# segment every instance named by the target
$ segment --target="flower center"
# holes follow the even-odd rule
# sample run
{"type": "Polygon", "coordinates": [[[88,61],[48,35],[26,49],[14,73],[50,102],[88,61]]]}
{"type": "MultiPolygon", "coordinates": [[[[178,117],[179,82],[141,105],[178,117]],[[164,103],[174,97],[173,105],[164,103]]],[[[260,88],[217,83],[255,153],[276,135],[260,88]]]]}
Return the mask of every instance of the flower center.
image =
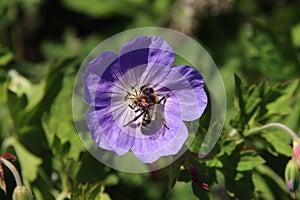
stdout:
{"type": "Polygon", "coordinates": [[[158,104],[159,100],[158,96],[154,93],[154,89],[149,87],[143,86],[138,90],[134,89],[134,93],[131,93],[129,96],[130,101],[131,99],[131,104],[129,104],[129,107],[133,109],[145,109],[156,104],[158,104]]]}
{"type": "MultiPolygon", "coordinates": [[[[142,116],[143,116],[142,125],[144,127],[150,124],[152,119],[152,115],[156,115],[156,112],[152,111],[151,107],[164,101],[163,105],[164,105],[166,100],[169,96],[167,95],[160,99],[159,98],[155,93],[153,88],[144,86],[143,86],[138,89],[138,91],[135,87],[133,90],[133,93],[128,93],[128,95],[126,99],[129,99],[130,104],[128,104],[129,107],[134,110],[135,114],[136,113],[140,112],[137,116],[126,124],[124,126],[130,125],[131,124],[137,120],[142,116]]],[[[169,129],[166,125],[166,124],[163,117],[162,119],[161,117],[162,123],[165,127],[169,129]]],[[[157,117],[153,116],[153,119],[157,117]]],[[[153,110],[157,111],[156,109],[153,110]]]]}

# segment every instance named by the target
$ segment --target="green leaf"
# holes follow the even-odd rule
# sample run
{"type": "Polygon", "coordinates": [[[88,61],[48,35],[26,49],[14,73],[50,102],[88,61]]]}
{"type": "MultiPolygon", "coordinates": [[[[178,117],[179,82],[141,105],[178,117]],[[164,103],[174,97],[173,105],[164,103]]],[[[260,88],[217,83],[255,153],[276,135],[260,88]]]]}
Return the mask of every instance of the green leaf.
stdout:
{"type": "Polygon", "coordinates": [[[107,187],[109,186],[113,186],[118,184],[119,182],[119,177],[117,175],[113,174],[110,174],[103,180],[102,184],[107,187]]]}
{"type": "Polygon", "coordinates": [[[241,78],[236,75],[235,77],[236,91],[236,97],[237,107],[239,111],[235,118],[230,121],[231,126],[243,133],[244,137],[248,135],[244,130],[250,126],[257,126],[257,124],[264,124],[274,120],[282,119],[282,116],[291,113],[291,106],[293,102],[293,95],[297,88],[299,84],[299,80],[295,80],[285,84],[279,84],[274,86],[270,86],[268,82],[258,85],[249,85],[244,82],[241,78]]]}
{"type": "Polygon", "coordinates": [[[245,107],[244,94],[243,94],[246,89],[247,85],[245,81],[244,81],[236,74],[234,75],[235,83],[235,95],[237,99],[238,105],[237,105],[240,110],[240,111],[242,115],[245,114],[246,110],[245,107]]]}
{"type": "Polygon", "coordinates": [[[172,165],[168,166],[168,189],[167,193],[169,194],[171,192],[177,181],[180,173],[180,166],[174,165],[176,164],[170,164],[172,165]]]}
{"type": "Polygon", "coordinates": [[[0,70],[0,120],[0,132],[2,137],[8,137],[17,131],[15,131],[16,128],[14,124],[14,121],[12,117],[9,109],[7,104],[8,104],[7,100],[8,88],[8,77],[5,73],[4,71],[0,70]]]}
{"type": "Polygon", "coordinates": [[[108,16],[114,14],[119,14],[131,16],[139,9],[139,7],[145,3],[145,1],[127,0],[120,1],[108,0],[88,0],[84,1],[78,0],[62,0],[63,4],[70,9],[71,9],[77,12],[81,13],[94,17],[99,17],[108,16]]]}
{"type": "Polygon", "coordinates": [[[242,145],[243,143],[243,139],[240,139],[231,138],[223,140],[221,146],[222,144],[220,152],[219,151],[218,156],[221,156],[226,155],[224,156],[232,155],[232,151],[233,152],[236,150],[237,146],[242,145]]]}
{"type": "Polygon", "coordinates": [[[49,110],[52,103],[58,94],[62,86],[62,83],[64,75],[70,68],[70,67],[74,67],[74,58],[64,58],[53,61],[48,68],[48,69],[42,83],[43,87],[43,96],[38,103],[38,105],[28,112],[26,117],[23,121],[23,124],[33,123],[40,120],[41,119],[43,114],[49,110]]]}
{"type": "Polygon", "coordinates": [[[9,87],[10,91],[11,91],[17,94],[18,97],[22,96],[23,94],[27,94],[26,95],[29,99],[32,95],[31,91],[32,85],[29,80],[28,80],[17,72],[16,70],[12,69],[13,70],[9,70],[8,74],[10,78],[10,82],[9,87]]]}
{"type": "Polygon", "coordinates": [[[27,150],[18,140],[13,137],[10,137],[5,140],[3,145],[4,149],[6,149],[10,146],[12,146],[16,152],[16,156],[19,162],[20,163],[23,180],[27,182],[32,182],[36,179],[38,174],[38,170],[42,162],[42,159],[36,156],[27,150]]]}
{"type": "Polygon", "coordinates": [[[237,166],[236,170],[241,172],[244,171],[248,171],[254,169],[256,167],[265,163],[265,160],[261,157],[257,155],[255,155],[257,154],[253,151],[248,150],[250,151],[245,151],[241,153],[241,157],[237,165],[237,166]]]}
{"type": "Polygon", "coordinates": [[[299,65],[296,51],[293,47],[289,37],[279,37],[271,30],[272,28],[262,25],[258,23],[254,23],[251,28],[247,29],[243,43],[245,46],[246,53],[245,54],[245,59],[246,67],[251,71],[256,71],[260,72],[266,76],[279,80],[284,80],[293,77],[299,76],[299,72],[298,67],[299,65]]]}
{"type": "Polygon", "coordinates": [[[30,110],[38,104],[44,95],[43,84],[44,83],[34,85],[27,79],[14,70],[10,70],[8,73],[10,77],[10,79],[9,90],[13,92],[19,97],[20,97],[25,94],[29,103],[26,106],[26,111],[30,110]]]}
{"type": "Polygon", "coordinates": [[[254,173],[252,174],[252,178],[254,185],[255,195],[255,199],[275,199],[272,191],[269,187],[266,181],[266,179],[259,174],[258,173],[254,173]]]}
{"type": "MultiPolygon", "coordinates": [[[[65,76],[62,83],[62,87],[59,93],[55,99],[50,109],[49,115],[43,117],[43,126],[50,146],[54,145],[54,138],[55,136],[59,139],[60,145],[64,145],[66,142],[70,143],[70,147],[68,150],[68,155],[75,160],[77,160],[80,154],[84,149],[84,148],[81,142],[78,134],[74,125],[72,111],[72,94],[74,81],[75,77],[65,76]]],[[[58,146],[54,148],[59,148],[58,146]]]]}
{"type": "Polygon", "coordinates": [[[80,184],[78,187],[74,186],[75,191],[73,191],[72,195],[72,199],[77,200],[93,200],[98,199],[105,200],[109,200],[111,199],[109,195],[106,193],[104,191],[105,188],[99,183],[94,184],[90,184],[86,183],[87,184],[80,184]]]}
{"type": "Polygon", "coordinates": [[[285,115],[291,113],[292,110],[291,105],[292,101],[291,100],[299,84],[299,80],[294,80],[285,84],[281,84],[277,86],[273,89],[280,93],[280,96],[273,102],[271,102],[267,105],[268,115],[276,114],[285,115]]]}
{"type": "Polygon", "coordinates": [[[206,166],[211,168],[215,167],[216,168],[222,168],[223,166],[223,164],[219,159],[215,158],[214,159],[206,161],[206,166]]]}
{"type": "Polygon", "coordinates": [[[239,130],[244,130],[247,125],[248,127],[250,119],[254,116],[254,115],[262,100],[260,96],[262,90],[264,85],[262,85],[259,87],[254,86],[250,86],[237,75],[235,73],[235,85],[236,105],[239,110],[238,114],[234,119],[230,121],[231,126],[239,130]]]}
{"type": "Polygon", "coordinates": [[[207,133],[206,129],[202,128],[204,127],[199,127],[199,129],[192,143],[189,147],[189,149],[190,151],[195,153],[199,153],[201,147],[203,143],[203,141],[207,133]]]}
{"type": "Polygon", "coordinates": [[[13,53],[6,49],[0,46],[0,67],[5,66],[14,59],[14,57],[13,53]]]}
{"type": "Polygon", "coordinates": [[[6,103],[7,94],[8,84],[8,77],[6,73],[4,72],[6,71],[0,70],[0,103],[6,103]]]}
{"type": "Polygon", "coordinates": [[[291,35],[293,43],[295,46],[296,47],[300,47],[300,23],[296,24],[293,28],[292,26],[291,35]]]}
{"type": "Polygon", "coordinates": [[[76,177],[76,180],[83,183],[88,182],[93,183],[91,182],[96,182],[99,180],[105,180],[106,178],[109,174],[109,170],[100,162],[89,153],[89,152],[86,151],[82,153],[80,157],[81,166],[79,171],[76,177]],[[92,166],[98,170],[89,170],[91,169],[91,165],[92,166]]]}
{"type": "Polygon", "coordinates": [[[16,134],[21,132],[22,124],[26,115],[26,113],[24,109],[28,103],[25,95],[23,95],[19,97],[14,93],[10,92],[8,92],[7,99],[7,105],[6,105],[9,111],[9,113],[11,117],[15,131],[13,134],[16,134]]]}
{"type": "Polygon", "coordinates": [[[290,144],[291,144],[291,138],[286,136],[286,133],[282,132],[284,131],[274,130],[268,130],[270,131],[266,131],[260,135],[264,138],[264,139],[274,147],[275,151],[279,153],[288,157],[290,157],[292,154],[292,148],[290,144]]]}
{"type": "Polygon", "coordinates": [[[187,182],[191,181],[192,179],[192,177],[189,171],[185,169],[183,170],[182,171],[181,169],[180,174],[178,178],[178,181],[187,182]]]}
{"type": "Polygon", "coordinates": [[[102,193],[100,196],[100,200],[111,200],[111,199],[108,193],[102,193]]]}
{"type": "Polygon", "coordinates": [[[75,56],[79,57],[79,60],[84,60],[84,59],[95,46],[99,44],[100,41],[104,40],[104,38],[102,38],[100,34],[91,35],[83,38],[79,37],[81,36],[76,35],[76,31],[72,29],[66,29],[64,33],[63,34],[63,41],[58,41],[56,42],[52,40],[45,40],[42,44],[42,52],[44,57],[48,60],[57,59],[55,58],[64,57],[75,57],[75,56]]]}

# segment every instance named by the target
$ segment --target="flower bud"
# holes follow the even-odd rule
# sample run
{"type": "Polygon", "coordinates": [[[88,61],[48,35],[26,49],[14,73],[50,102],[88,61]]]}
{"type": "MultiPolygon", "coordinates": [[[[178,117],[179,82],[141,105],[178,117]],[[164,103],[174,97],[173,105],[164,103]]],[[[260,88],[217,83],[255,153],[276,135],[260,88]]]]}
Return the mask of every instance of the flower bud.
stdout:
{"type": "Polygon", "coordinates": [[[192,178],[193,181],[199,186],[208,191],[210,190],[210,186],[206,183],[202,182],[198,177],[198,170],[196,168],[192,167],[190,167],[189,170],[191,174],[192,178]]]}
{"type": "Polygon", "coordinates": [[[300,144],[298,142],[294,141],[293,144],[293,158],[299,169],[300,169],[300,144]]]}
{"type": "Polygon", "coordinates": [[[23,186],[18,186],[14,189],[13,196],[13,200],[32,200],[34,199],[32,194],[30,190],[27,187],[23,186]]]}
{"type": "Polygon", "coordinates": [[[285,179],[289,189],[292,192],[296,190],[299,184],[299,180],[300,176],[299,175],[299,171],[298,167],[296,163],[292,158],[287,164],[286,166],[285,173],[285,179]]]}

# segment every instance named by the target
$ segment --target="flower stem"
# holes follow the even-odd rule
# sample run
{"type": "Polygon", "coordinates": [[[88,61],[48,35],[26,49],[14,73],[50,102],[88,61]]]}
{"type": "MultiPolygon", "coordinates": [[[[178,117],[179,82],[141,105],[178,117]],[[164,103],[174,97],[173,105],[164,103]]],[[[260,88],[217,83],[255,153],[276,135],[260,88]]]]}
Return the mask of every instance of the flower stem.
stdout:
{"type": "Polygon", "coordinates": [[[269,123],[269,124],[249,130],[248,134],[250,135],[263,130],[265,129],[272,128],[278,128],[284,131],[290,135],[293,139],[294,140],[300,141],[300,139],[298,135],[291,129],[285,125],[280,123],[269,123]]]}
{"type": "Polygon", "coordinates": [[[3,158],[0,158],[0,163],[3,163],[12,173],[15,179],[17,187],[18,186],[23,186],[19,173],[13,164],[7,160],[3,158]]]}

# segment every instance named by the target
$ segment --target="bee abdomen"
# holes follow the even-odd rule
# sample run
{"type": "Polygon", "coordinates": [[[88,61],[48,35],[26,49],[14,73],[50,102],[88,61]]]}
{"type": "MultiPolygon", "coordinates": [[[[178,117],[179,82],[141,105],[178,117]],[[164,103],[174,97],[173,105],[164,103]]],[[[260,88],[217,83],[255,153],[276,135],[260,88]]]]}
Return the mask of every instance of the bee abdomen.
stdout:
{"type": "Polygon", "coordinates": [[[151,121],[143,121],[142,124],[142,126],[146,126],[149,125],[151,121]]]}
{"type": "Polygon", "coordinates": [[[142,126],[146,126],[151,123],[151,119],[148,113],[146,113],[144,117],[142,122],[142,126]]]}

